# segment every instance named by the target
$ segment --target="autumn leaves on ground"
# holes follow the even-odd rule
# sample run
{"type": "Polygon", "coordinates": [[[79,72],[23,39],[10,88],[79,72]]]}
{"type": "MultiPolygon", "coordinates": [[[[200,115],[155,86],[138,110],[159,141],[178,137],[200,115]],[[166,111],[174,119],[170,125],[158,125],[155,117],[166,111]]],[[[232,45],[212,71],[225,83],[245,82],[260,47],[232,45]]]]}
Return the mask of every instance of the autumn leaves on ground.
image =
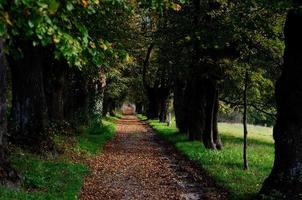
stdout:
{"type": "Polygon", "coordinates": [[[184,164],[189,165],[173,155],[173,151],[158,139],[154,133],[145,123],[141,122],[134,116],[128,116],[118,120],[116,137],[105,146],[104,151],[89,162],[91,173],[85,180],[81,195],[81,199],[85,200],[96,199],[176,199],[225,199],[225,194],[217,190],[213,189],[213,185],[209,184],[204,178],[190,173],[184,169],[184,164]],[[202,185],[194,179],[199,179],[203,180],[202,185]],[[178,164],[182,161],[182,167],[178,164]]]}

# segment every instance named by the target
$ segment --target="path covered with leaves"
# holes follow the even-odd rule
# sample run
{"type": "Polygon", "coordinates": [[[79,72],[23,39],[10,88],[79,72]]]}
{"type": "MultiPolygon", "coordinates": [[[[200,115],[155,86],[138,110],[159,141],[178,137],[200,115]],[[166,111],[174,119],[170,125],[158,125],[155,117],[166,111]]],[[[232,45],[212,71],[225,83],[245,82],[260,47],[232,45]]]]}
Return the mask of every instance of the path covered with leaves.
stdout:
{"type": "Polygon", "coordinates": [[[106,145],[103,152],[90,161],[91,174],[86,179],[80,197],[82,200],[99,199],[136,199],[140,200],[149,199],[151,200],[160,199],[225,199],[225,193],[218,189],[196,168],[179,155],[168,145],[161,141],[149,127],[148,125],[133,116],[126,116],[119,120],[117,128],[116,138],[106,145]]]}

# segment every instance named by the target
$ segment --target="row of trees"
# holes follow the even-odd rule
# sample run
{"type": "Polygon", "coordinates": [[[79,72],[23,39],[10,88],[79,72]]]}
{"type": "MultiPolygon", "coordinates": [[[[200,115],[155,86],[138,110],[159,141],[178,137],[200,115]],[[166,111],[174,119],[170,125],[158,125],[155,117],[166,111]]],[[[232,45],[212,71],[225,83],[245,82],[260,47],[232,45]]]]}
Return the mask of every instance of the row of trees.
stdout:
{"type": "Polygon", "coordinates": [[[7,161],[7,147],[8,141],[36,152],[55,151],[55,147],[48,129],[51,123],[60,124],[65,121],[72,126],[99,120],[104,113],[112,112],[120,102],[127,100],[136,102],[138,112],[144,110],[149,118],[158,118],[165,121],[169,104],[173,103],[177,126],[182,133],[186,133],[191,140],[202,140],[206,148],[217,149],[222,148],[217,127],[217,115],[220,106],[224,105],[222,110],[237,109],[244,110],[245,122],[248,111],[256,110],[271,117],[278,113],[274,136],[276,143],[276,161],[271,175],[265,182],[262,193],[269,194],[276,190],[289,198],[296,199],[301,192],[301,170],[300,91],[300,32],[295,29],[301,19],[301,12],[296,3],[291,1],[268,2],[261,0],[240,0],[236,1],[218,0],[163,1],[159,0],[139,1],[126,1],[70,0],[66,1],[52,0],[16,0],[12,1],[0,0],[0,167],[0,183],[14,182],[19,178],[7,161]],[[282,53],[284,49],[282,29],[288,12],[292,8],[296,8],[289,12],[285,30],[286,35],[284,63],[282,68],[282,53]],[[277,86],[277,107],[271,90],[282,69],[282,74],[277,86]]]}
{"type": "MultiPolygon", "coordinates": [[[[219,136],[217,127],[218,111],[240,111],[246,109],[258,119],[266,118],[261,122],[271,124],[274,119],[275,112],[275,104],[273,93],[274,83],[281,71],[283,44],[283,38],[282,31],[287,8],[292,4],[288,2],[277,2],[268,4],[264,1],[240,1],[236,2],[224,1],[197,1],[171,2],[172,9],[162,9],[157,12],[150,10],[144,11],[145,25],[144,31],[140,30],[141,39],[139,41],[146,46],[137,65],[142,66],[141,72],[141,89],[145,94],[138,94],[139,98],[144,95],[147,100],[146,109],[147,118],[158,118],[165,122],[170,97],[173,96],[173,103],[177,126],[182,133],[188,133],[190,140],[202,140],[207,148],[216,149],[221,149],[222,145],[219,136]],[[247,93],[248,102],[244,107],[244,93],[247,93]],[[222,103],[225,109],[218,109],[222,103]]],[[[140,105],[143,98],[134,99],[140,105]]]]}
{"type": "MultiPolygon", "coordinates": [[[[301,176],[302,172],[301,161],[301,127],[300,104],[301,82],[298,78],[301,74],[301,43],[301,34],[297,28],[301,20],[301,10],[299,2],[291,1],[280,1],[274,2],[241,0],[243,1],[207,1],[193,0],[184,2],[172,1],[172,9],[162,9],[158,12],[145,12],[146,32],[144,53],[138,65],[142,66],[141,91],[145,91],[146,106],[146,115],[150,118],[158,118],[163,121],[167,112],[169,98],[172,94],[177,127],[179,128],[180,132],[187,133],[191,140],[202,140],[206,148],[221,149],[222,146],[217,129],[217,115],[220,105],[229,108],[239,108],[243,113],[243,120],[246,125],[248,111],[257,112],[267,116],[270,121],[276,119],[274,134],[276,154],[274,166],[271,174],[264,184],[260,193],[279,198],[290,199],[299,199],[301,194],[301,176]],[[276,86],[276,94],[274,95],[274,84],[281,74],[276,86]],[[283,32],[286,16],[285,35],[285,46],[283,32]]],[[[138,102],[142,100],[141,93],[136,94],[140,98],[132,98],[138,102]]],[[[245,139],[248,132],[245,127],[245,139]]]]}
{"type": "Polygon", "coordinates": [[[116,83],[116,71],[129,62],[129,56],[126,50],[127,46],[126,36],[131,29],[127,22],[133,15],[132,11],[134,4],[124,1],[107,1],[101,2],[97,0],[70,0],[66,1],[52,0],[16,0],[12,1],[0,0],[0,82],[0,183],[6,184],[10,182],[15,182],[19,179],[18,174],[9,166],[8,159],[7,146],[9,142],[37,153],[56,152],[56,148],[52,139],[51,127],[62,127],[66,126],[75,127],[80,124],[86,124],[100,121],[102,114],[112,103],[111,97],[121,94],[113,94],[112,89],[116,83]]]}

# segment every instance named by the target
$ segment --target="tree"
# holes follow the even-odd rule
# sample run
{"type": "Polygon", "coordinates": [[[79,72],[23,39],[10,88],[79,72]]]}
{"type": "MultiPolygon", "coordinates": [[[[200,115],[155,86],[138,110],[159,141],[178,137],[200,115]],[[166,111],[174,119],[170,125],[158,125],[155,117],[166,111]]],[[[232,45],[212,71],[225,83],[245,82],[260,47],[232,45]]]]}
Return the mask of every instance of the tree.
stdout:
{"type": "Polygon", "coordinates": [[[243,101],[243,118],[244,136],[243,154],[243,160],[244,170],[247,170],[248,168],[247,150],[247,137],[248,133],[247,126],[247,109],[248,99],[247,94],[249,78],[248,69],[246,69],[245,76],[245,82],[244,86],[243,101]]]}
{"type": "Polygon", "coordinates": [[[273,195],[280,195],[279,198],[290,199],[300,199],[302,194],[302,185],[301,176],[302,172],[301,161],[302,156],[301,146],[302,142],[301,129],[301,92],[302,83],[300,77],[302,73],[301,68],[302,63],[301,58],[302,53],[301,48],[302,42],[301,37],[302,31],[296,28],[300,23],[302,19],[302,8],[297,8],[289,11],[284,29],[285,39],[284,63],[281,76],[277,81],[275,94],[277,103],[277,120],[274,128],[275,152],[275,159],[273,168],[271,173],[264,183],[261,192],[262,194],[273,195]]]}
{"type": "Polygon", "coordinates": [[[7,148],[7,141],[8,137],[7,132],[7,101],[6,97],[7,91],[7,67],[5,58],[4,47],[4,39],[0,39],[0,183],[1,185],[10,183],[11,184],[15,184],[19,181],[19,177],[16,172],[10,165],[8,161],[7,148]]]}

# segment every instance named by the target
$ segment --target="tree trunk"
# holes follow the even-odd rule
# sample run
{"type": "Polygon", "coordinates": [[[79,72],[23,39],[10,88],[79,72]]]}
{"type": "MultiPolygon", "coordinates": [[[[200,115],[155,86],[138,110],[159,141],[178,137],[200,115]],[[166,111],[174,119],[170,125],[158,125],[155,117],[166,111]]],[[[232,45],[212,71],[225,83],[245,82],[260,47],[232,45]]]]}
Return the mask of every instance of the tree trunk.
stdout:
{"type": "Polygon", "coordinates": [[[149,101],[147,107],[146,115],[148,119],[155,119],[159,117],[159,113],[160,107],[159,103],[158,96],[157,88],[153,87],[155,88],[146,88],[148,101],[149,101]]]}
{"type": "Polygon", "coordinates": [[[136,105],[136,110],[135,110],[137,114],[144,114],[142,113],[143,109],[143,103],[142,102],[138,102],[134,105],[136,105]]]}
{"type": "Polygon", "coordinates": [[[67,75],[68,73],[67,80],[69,81],[66,81],[68,85],[65,88],[64,95],[65,93],[64,104],[64,115],[66,119],[72,123],[76,124],[78,123],[83,124],[87,124],[89,120],[89,82],[86,77],[82,74],[82,72],[77,69],[69,69],[67,75]]]}
{"type": "Polygon", "coordinates": [[[223,146],[221,141],[218,129],[218,119],[219,103],[219,93],[218,89],[216,89],[216,93],[214,101],[213,119],[213,139],[216,149],[221,150],[223,146]]]}
{"type": "Polygon", "coordinates": [[[10,60],[10,64],[12,76],[12,91],[13,97],[11,119],[12,120],[11,127],[13,133],[12,138],[15,143],[29,147],[36,151],[53,150],[53,144],[49,136],[45,130],[48,126],[47,107],[44,89],[43,74],[43,48],[35,47],[29,44],[22,45],[23,58],[16,60],[12,58],[10,60]]]}
{"type": "Polygon", "coordinates": [[[95,93],[94,98],[92,102],[94,103],[94,112],[93,110],[94,114],[94,115],[97,119],[101,119],[103,115],[104,111],[103,112],[104,106],[103,107],[104,97],[104,86],[103,88],[101,84],[95,84],[95,93]]]}
{"type": "Polygon", "coordinates": [[[62,62],[55,60],[50,55],[46,61],[51,64],[48,64],[47,67],[44,67],[44,77],[45,91],[47,99],[48,115],[50,120],[57,123],[60,123],[64,121],[64,97],[66,73],[68,68],[67,63],[60,61],[62,62]]]}
{"type": "Polygon", "coordinates": [[[3,53],[4,40],[0,39],[0,185],[15,184],[20,179],[14,169],[12,169],[8,161],[7,154],[7,115],[6,111],[7,105],[7,101],[6,97],[7,91],[7,69],[4,51],[3,53]]]}
{"type": "Polygon", "coordinates": [[[247,98],[248,80],[248,69],[246,69],[245,78],[244,88],[243,101],[244,101],[243,103],[244,107],[243,105],[244,112],[243,113],[243,118],[244,136],[243,154],[243,166],[244,170],[247,170],[248,168],[247,151],[247,137],[248,133],[247,126],[247,98]]]}
{"type": "Polygon", "coordinates": [[[203,87],[199,87],[203,84],[202,83],[198,78],[192,78],[186,90],[186,97],[188,98],[187,103],[188,101],[188,107],[187,124],[188,128],[189,140],[193,141],[194,140],[200,140],[200,142],[202,138],[202,134],[205,127],[205,108],[204,101],[205,103],[203,87]]]}
{"type": "Polygon", "coordinates": [[[301,78],[302,74],[302,30],[297,28],[301,24],[302,18],[302,8],[298,8],[293,10],[289,11],[285,26],[285,43],[284,64],[281,76],[277,82],[276,87],[277,119],[273,134],[274,134],[275,146],[275,159],[273,168],[271,173],[264,183],[260,193],[269,195],[278,194],[285,199],[301,199],[302,193],[302,111],[302,82],[301,78]]]}
{"type": "Polygon", "coordinates": [[[111,116],[115,116],[115,114],[116,104],[114,100],[112,100],[109,105],[109,115],[111,116]]]}
{"type": "Polygon", "coordinates": [[[187,133],[188,129],[187,120],[187,107],[186,98],[187,100],[185,93],[186,88],[186,84],[181,80],[176,80],[174,90],[174,99],[173,104],[175,115],[176,125],[180,132],[183,133],[187,133]]]}
{"type": "Polygon", "coordinates": [[[109,110],[109,101],[107,97],[106,98],[106,94],[104,94],[103,101],[103,111],[102,112],[103,116],[106,116],[109,110]]]}
{"type": "Polygon", "coordinates": [[[165,88],[160,88],[158,89],[159,91],[159,96],[160,106],[159,121],[162,122],[166,122],[168,110],[169,104],[169,89],[165,88]]]}
{"type": "Polygon", "coordinates": [[[215,145],[213,136],[214,120],[214,112],[216,101],[216,87],[217,83],[209,79],[206,79],[203,84],[203,87],[206,87],[205,98],[206,98],[205,117],[205,128],[202,136],[203,140],[204,146],[209,149],[216,149],[216,145],[215,145]]]}

